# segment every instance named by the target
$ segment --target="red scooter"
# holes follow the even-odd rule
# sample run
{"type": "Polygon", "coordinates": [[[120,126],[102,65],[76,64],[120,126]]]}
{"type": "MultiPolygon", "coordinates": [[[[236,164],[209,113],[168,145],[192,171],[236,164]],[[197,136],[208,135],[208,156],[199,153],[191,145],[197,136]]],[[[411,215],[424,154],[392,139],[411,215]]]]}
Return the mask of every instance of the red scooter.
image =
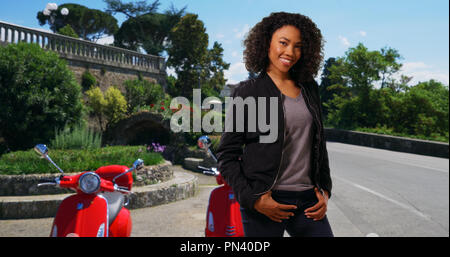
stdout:
{"type": "Polygon", "coordinates": [[[125,201],[124,195],[130,194],[133,181],[131,172],[139,168],[143,165],[143,161],[139,159],[135,161],[132,168],[120,165],[113,165],[101,167],[94,172],[90,171],[83,172],[72,176],[66,176],[63,171],[55,164],[49,156],[47,147],[43,143],[35,146],[34,150],[51,163],[63,174],[54,180],[44,180],[37,186],[54,185],[63,188],[67,188],[74,189],[77,193],[64,199],[61,203],[56,214],[51,231],[50,236],[56,237],[129,237],[131,233],[132,223],[129,210],[124,207],[129,203],[125,201]]]}
{"type": "MultiPolygon", "coordinates": [[[[205,237],[244,237],[244,232],[242,223],[239,203],[236,201],[235,196],[230,186],[225,181],[216,167],[210,168],[199,166],[197,167],[202,170],[203,174],[215,176],[217,184],[222,186],[217,187],[211,192],[208,204],[206,219],[205,237]]],[[[217,163],[217,159],[210,149],[211,141],[208,136],[201,136],[198,140],[198,146],[202,149],[206,150],[207,154],[213,158],[217,163]]]]}

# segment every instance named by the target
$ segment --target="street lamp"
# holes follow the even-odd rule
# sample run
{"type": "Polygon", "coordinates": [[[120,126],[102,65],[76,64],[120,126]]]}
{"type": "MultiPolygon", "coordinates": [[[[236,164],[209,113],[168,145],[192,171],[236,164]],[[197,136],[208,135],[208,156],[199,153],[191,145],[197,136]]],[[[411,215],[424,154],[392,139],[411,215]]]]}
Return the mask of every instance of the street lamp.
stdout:
{"type": "MultiPolygon", "coordinates": [[[[57,15],[55,11],[58,9],[58,5],[55,3],[48,3],[43,11],[43,14],[46,16],[50,16],[50,24],[53,26],[57,15]]],[[[66,16],[69,14],[69,10],[66,8],[62,8],[60,12],[62,14],[60,15],[66,16]]]]}

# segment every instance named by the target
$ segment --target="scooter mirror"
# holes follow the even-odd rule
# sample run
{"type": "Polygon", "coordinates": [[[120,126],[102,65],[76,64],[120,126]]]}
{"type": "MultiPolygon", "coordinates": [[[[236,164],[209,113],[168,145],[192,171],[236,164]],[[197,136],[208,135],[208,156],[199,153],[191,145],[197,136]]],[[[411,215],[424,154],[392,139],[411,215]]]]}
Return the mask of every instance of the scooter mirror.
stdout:
{"type": "Polygon", "coordinates": [[[209,137],[205,135],[204,135],[200,137],[199,136],[198,143],[198,147],[205,150],[208,150],[211,144],[211,141],[209,137]]]}
{"type": "Polygon", "coordinates": [[[40,158],[45,158],[47,160],[52,164],[64,175],[64,171],[57,165],[53,161],[48,154],[48,149],[46,145],[42,144],[37,144],[33,149],[42,157],[40,158]]]}
{"type": "Polygon", "coordinates": [[[48,154],[48,149],[46,145],[42,144],[39,144],[35,146],[34,149],[37,153],[43,157],[43,156],[48,154]]]}
{"type": "Polygon", "coordinates": [[[142,166],[143,166],[144,163],[142,159],[138,159],[133,163],[133,167],[134,169],[138,169],[142,166]]]}
{"type": "Polygon", "coordinates": [[[144,164],[144,161],[142,159],[138,159],[133,163],[133,167],[122,173],[113,178],[112,182],[115,183],[115,180],[124,175],[128,173],[133,171],[134,170],[140,169],[144,164]]]}

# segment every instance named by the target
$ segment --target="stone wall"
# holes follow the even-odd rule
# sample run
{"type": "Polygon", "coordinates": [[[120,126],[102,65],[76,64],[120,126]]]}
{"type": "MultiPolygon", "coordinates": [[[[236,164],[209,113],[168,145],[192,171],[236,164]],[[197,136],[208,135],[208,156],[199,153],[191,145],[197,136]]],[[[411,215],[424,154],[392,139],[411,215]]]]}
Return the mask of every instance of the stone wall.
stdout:
{"type": "MultiPolygon", "coordinates": [[[[47,174],[25,175],[0,175],[0,196],[14,196],[37,195],[62,194],[74,192],[72,190],[60,188],[55,186],[47,186],[37,187],[41,179],[53,179],[58,177],[61,175],[59,174],[47,174]]],[[[166,160],[164,164],[145,166],[141,169],[135,172],[135,179],[133,182],[134,187],[154,184],[167,181],[173,178],[173,170],[170,168],[172,164],[166,160]]],[[[65,175],[73,175],[77,173],[68,173],[65,175]]]]}
{"type": "Polygon", "coordinates": [[[334,141],[348,144],[352,144],[370,147],[403,152],[445,158],[449,158],[449,144],[439,142],[424,140],[377,134],[353,131],[325,128],[326,139],[330,141],[334,141]]]}
{"type": "Polygon", "coordinates": [[[165,90],[166,86],[166,80],[165,73],[154,73],[140,70],[136,69],[122,68],[110,65],[102,64],[91,62],[70,59],[66,59],[69,67],[73,72],[77,81],[81,86],[82,79],[81,79],[84,72],[88,71],[96,78],[98,85],[104,93],[108,87],[113,86],[117,86],[121,91],[124,95],[125,91],[123,84],[125,81],[138,79],[140,75],[144,80],[151,82],[160,84],[165,90]]]}

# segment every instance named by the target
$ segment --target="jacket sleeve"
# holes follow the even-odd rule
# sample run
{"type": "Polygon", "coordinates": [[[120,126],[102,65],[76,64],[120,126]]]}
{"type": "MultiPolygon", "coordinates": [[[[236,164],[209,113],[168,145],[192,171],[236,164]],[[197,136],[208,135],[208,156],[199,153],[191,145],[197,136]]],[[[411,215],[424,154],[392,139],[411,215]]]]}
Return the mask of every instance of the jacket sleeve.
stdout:
{"type": "Polygon", "coordinates": [[[320,187],[325,190],[329,193],[329,198],[331,198],[332,190],[332,182],[330,174],[329,161],[327,149],[326,144],[326,139],[324,131],[323,123],[323,119],[322,104],[320,99],[319,88],[317,83],[313,78],[313,90],[316,96],[317,101],[317,105],[319,109],[319,113],[320,123],[322,124],[321,128],[320,135],[323,139],[319,147],[321,154],[322,158],[319,164],[320,181],[319,182],[320,187]]]}
{"type": "MultiPolygon", "coordinates": [[[[252,188],[243,172],[241,157],[243,153],[243,149],[245,142],[245,132],[236,132],[236,111],[233,105],[232,107],[227,109],[225,119],[233,122],[233,132],[225,131],[222,135],[216,154],[218,162],[218,169],[228,185],[230,185],[241,207],[248,209],[253,209],[254,204],[259,197],[252,192],[252,188]],[[230,112],[233,112],[233,119],[230,118],[230,112]]],[[[230,97],[234,97],[241,96],[239,92],[239,88],[235,88],[230,97]]]]}

